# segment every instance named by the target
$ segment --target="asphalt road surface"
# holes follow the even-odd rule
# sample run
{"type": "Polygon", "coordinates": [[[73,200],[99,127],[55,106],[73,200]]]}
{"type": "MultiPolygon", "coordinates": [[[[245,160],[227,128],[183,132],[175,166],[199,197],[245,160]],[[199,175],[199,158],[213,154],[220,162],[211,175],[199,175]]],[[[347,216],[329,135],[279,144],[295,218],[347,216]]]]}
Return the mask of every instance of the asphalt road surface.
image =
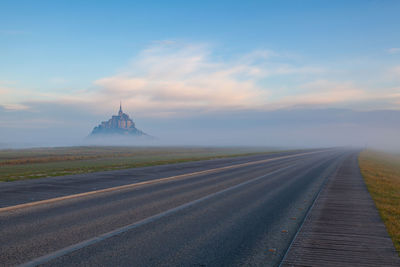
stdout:
{"type": "Polygon", "coordinates": [[[0,185],[0,265],[7,266],[25,264],[25,266],[242,266],[278,266],[299,228],[307,212],[329,176],[334,175],[336,169],[359,151],[346,149],[319,150],[290,152],[269,155],[215,160],[158,167],[153,167],[75,176],[41,179],[34,181],[11,183],[0,185]],[[106,188],[111,186],[120,186],[115,189],[31,205],[25,203],[106,188]],[[83,183],[79,187],[79,177],[83,183]],[[131,183],[141,183],[132,187],[131,183]],[[16,209],[11,206],[21,204],[16,209]]]}

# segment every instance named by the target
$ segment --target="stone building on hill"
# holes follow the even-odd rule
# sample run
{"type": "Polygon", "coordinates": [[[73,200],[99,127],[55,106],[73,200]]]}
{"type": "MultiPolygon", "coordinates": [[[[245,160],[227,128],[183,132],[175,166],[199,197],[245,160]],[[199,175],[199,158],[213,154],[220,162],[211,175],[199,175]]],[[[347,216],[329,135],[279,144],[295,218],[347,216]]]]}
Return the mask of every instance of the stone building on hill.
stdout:
{"type": "Polygon", "coordinates": [[[127,135],[140,136],[148,136],[147,134],[140,130],[136,128],[135,124],[131,118],[127,114],[122,111],[122,106],[120,103],[120,107],[118,115],[113,115],[110,120],[101,122],[101,124],[94,128],[90,136],[95,136],[115,134],[129,136],[127,135]]]}

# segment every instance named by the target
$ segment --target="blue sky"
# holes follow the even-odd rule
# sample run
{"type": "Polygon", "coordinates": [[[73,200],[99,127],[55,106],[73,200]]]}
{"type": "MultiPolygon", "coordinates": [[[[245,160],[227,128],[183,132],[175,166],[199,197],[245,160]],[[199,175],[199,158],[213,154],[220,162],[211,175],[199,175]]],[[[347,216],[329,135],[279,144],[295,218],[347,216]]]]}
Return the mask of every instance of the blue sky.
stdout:
{"type": "Polygon", "coordinates": [[[16,127],[6,118],[29,118],[49,127],[61,118],[74,121],[83,128],[96,122],[79,121],[74,114],[79,110],[97,119],[111,113],[123,98],[127,111],[144,121],[193,117],[204,115],[252,110],[262,112],[286,109],[349,109],[359,111],[369,111],[386,109],[399,110],[400,104],[400,1],[134,1],[4,1],[0,1],[0,112],[4,113],[1,124],[9,129],[16,127]],[[47,113],[50,107],[63,107],[52,116],[47,113]]]}
{"type": "Polygon", "coordinates": [[[397,63],[400,58],[385,54],[386,50],[400,46],[399,25],[400,2],[396,1],[245,1],[198,1],[108,1],[0,1],[0,43],[1,55],[0,71],[2,80],[16,80],[25,86],[50,87],[47,79],[61,77],[70,81],[75,86],[88,86],[94,80],[114,73],[139,52],[156,41],[173,39],[191,43],[208,43],[215,46],[215,56],[226,58],[258,49],[267,49],[292,53],[314,64],[344,64],[348,68],[356,61],[374,61],[381,65],[397,63]]]}

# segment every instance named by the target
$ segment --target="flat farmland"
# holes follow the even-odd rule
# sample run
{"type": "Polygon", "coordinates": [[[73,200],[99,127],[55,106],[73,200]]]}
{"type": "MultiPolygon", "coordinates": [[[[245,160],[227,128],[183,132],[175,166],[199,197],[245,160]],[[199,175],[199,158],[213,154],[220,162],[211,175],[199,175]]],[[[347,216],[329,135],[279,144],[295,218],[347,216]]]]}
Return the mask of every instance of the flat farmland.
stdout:
{"type": "Polygon", "coordinates": [[[261,148],[223,148],[177,147],[117,147],[90,146],[86,147],[69,147],[47,148],[17,149],[10,149],[0,150],[0,181],[4,182],[39,178],[53,176],[58,176],[93,172],[159,165],[192,161],[257,154],[262,153],[273,153],[273,149],[261,148]]]}

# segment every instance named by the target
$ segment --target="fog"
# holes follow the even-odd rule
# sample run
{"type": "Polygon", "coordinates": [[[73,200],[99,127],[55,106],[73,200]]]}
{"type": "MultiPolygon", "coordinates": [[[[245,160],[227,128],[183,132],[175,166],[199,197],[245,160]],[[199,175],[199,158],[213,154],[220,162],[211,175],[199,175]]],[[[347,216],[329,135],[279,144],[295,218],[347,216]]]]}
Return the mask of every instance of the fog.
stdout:
{"type": "Polygon", "coordinates": [[[294,109],[290,110],[264,111],[245,111],[204,113],[196,115],[166,118],[147,118],[143,117],[133,118],[137,127],[155,138],[121,137],[89,138],[89,135],[94,126],[98,125],[101,121],[109,118],[111,114],[104,114],[102,120],[99,115],[73,116],[59,113],[55,116],[56,124],[51,120],[34,123],[24,122],[25,111],[1,113],[3,123],[0,134],[0,148],[7,148],[46,147],[51,146],[112,145],[131,146],[245,146],[266,147],[299,148],[333,147],[340,146],[364,147],[396,151],[400,151],[399,135],[400,131],[400,111],[391,110],[371,111],[365,112],[346,109],[294,109]],[[15,120],[22,122],[12,124],[15,120]]]}

